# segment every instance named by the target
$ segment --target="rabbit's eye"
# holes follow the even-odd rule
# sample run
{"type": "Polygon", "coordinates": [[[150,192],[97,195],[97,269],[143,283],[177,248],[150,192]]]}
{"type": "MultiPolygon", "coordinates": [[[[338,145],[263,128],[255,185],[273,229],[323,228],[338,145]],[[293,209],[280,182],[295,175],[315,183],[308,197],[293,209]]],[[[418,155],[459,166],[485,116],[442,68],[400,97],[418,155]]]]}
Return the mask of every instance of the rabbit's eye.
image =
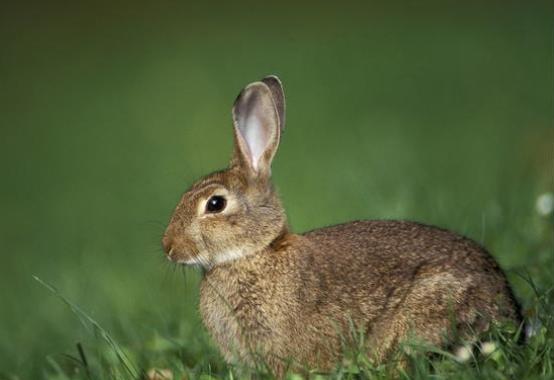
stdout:
{"type": "Polygon", "coordinates": [[[208,201],[206,205],[206,212],[211,213],[217,213],[222,211],[225,207],[227,202],[225,198],[222,196],[212,196],[208,201]]]}

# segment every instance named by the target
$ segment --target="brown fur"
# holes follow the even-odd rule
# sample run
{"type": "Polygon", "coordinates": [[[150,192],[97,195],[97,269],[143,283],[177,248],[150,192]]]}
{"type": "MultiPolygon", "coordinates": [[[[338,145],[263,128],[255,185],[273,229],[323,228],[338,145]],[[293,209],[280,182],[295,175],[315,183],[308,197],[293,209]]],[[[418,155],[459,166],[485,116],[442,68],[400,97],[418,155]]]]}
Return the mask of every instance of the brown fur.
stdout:
{"type": "Polygon", "coordinates": [[[235,134],[235,154],[228,169],[207,176],[195,184],[183,196],[172,217],[163,240],[164,249],[175,262],[200,264],[207,269],[201,284],[200,309],[203,320],[227,361],[252,365],[261,358],[277,375],[282,375],[288,362],[329,371],[339,360],[353,333],[352,328],[365,332],[367,354],[378,363],[388,359],[402,341],[413,335],[428,343],[444,347],[453,343],[452,328],[457,329],[458,337],[469,338],[487,328],[491,322],[507,319],[519,323],[521,319],[516,301],[500,268],[486,250],[473,241],[443,229],[406,221],[360,221],[319,229],[300,235],[289,232],[280,201],[270,182],[270,164],[278,145],[284,121],[284,97],[278,80],[271,76],[271,88],[260,81],[248,86],[238,98],[234,108],[235,134]],[[246,131],[251,125],[238,125],[242,117],[262,110],[255,128],[262,128],[266,149],[255,163],[252,158],[252,143],[246,131]],[[202,208],[205,201],[214,194],[224,194],[228,199],[227,209],[220,213],[206,214],[202,208]]]}

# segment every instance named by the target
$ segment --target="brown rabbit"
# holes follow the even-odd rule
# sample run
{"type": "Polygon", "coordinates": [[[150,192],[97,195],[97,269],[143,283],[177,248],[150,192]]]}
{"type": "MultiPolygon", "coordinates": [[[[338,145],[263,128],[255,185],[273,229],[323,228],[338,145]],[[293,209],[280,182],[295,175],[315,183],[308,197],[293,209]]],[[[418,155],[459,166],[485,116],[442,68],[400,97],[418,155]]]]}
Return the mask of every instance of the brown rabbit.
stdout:
{"type": "Polygon", "coordinates": [[[325,371],[333,369],[354,331],[364,331],[368,356],[377,363],[389,358],[403,340],[413,336],[430,344],[445,347],[453,344],[453,326],[461,337],[470,338],[488,327],[491,322],[509,320],[520,323],[519,309],[504,275],[495,261],[483,247],[471,240],[446,230],[408,221],[358,221],[315,230],[301,235],[290,232],[278,195],[270,182],[271,163],[278,147],[285,122],[285,105],[283,89],[277,77],[270,76],[245,87],[236,100],[233,109],[235,151],[228,168],[211,174],[196,182],[181,198],[163,238],[163,247],[169,259],[177,263],[202,266],[206,270],[201,284],[200,309],[203,320],[228,362],[237,362],[252,365],[260,358],[279,376],[283,375],[287,362],[325,371]]]}

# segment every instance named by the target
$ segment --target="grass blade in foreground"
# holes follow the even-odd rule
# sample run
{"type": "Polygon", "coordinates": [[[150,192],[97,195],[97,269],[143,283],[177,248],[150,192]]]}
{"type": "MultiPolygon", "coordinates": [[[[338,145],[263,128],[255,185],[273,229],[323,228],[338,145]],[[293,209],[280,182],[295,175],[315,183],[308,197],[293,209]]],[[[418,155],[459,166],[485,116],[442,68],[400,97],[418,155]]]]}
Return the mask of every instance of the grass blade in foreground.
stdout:
{"type": "Polygon", "coordinates": [[[121,348],[120,346],[102,326],[85,312],[77,305],[62,295],[55,287],[36,276],[33,276],[34,279],[65,303],[70,309],[80,320],[84,327],[95,333],[98,333],[103,340],[108,344],[125,370],[131,377],[135,379],[139,377],[139,372],[134,365],[121,348]]]}

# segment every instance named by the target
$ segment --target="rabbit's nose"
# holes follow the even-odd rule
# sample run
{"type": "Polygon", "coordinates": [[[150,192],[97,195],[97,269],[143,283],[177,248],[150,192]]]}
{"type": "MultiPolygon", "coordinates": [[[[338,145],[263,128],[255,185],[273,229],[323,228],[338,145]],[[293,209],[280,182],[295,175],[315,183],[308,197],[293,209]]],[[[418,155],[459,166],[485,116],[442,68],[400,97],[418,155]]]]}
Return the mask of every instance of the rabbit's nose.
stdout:
{"type": "Polygon", "coordinates": [[[162,246],[163,250],[167,255],[171,251],[173,243],[173,239],[169,236],[166,234],[165,233],[162,239],[162,246]]]}

